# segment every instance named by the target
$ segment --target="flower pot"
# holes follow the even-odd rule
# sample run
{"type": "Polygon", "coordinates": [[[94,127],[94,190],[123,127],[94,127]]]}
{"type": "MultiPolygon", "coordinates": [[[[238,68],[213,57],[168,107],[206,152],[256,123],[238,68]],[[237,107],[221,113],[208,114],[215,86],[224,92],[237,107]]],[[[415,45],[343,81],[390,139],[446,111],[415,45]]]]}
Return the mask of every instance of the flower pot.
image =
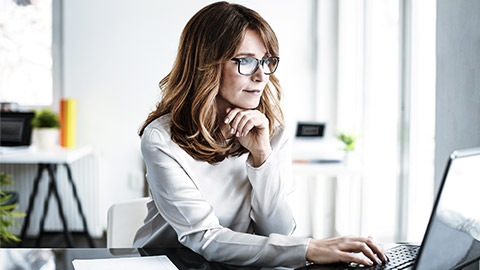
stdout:
{"type": "Polygon", "coordinates": [[[343,163],[348,166],[349,164],[350,166],[351,159],[351,155],[350,151],[346,151],[346,149],[344,152],[343,163]]]}
{"type": "Polygon", "coordinates": [[[354,151],[345,151],[343,161],[346,166],[354,166],[359,165],[360,160],[358,159],[360,158],[356,152],[354,151]]]}
{"type": "Polygon", "coordinates": [[[37,128],[33,131],[35,131],[35,137],[34,135],[35,140],[34,145],[40,150],[52,150],[58,147],[59,145],[59,129],[57,128],[37,128]]]}

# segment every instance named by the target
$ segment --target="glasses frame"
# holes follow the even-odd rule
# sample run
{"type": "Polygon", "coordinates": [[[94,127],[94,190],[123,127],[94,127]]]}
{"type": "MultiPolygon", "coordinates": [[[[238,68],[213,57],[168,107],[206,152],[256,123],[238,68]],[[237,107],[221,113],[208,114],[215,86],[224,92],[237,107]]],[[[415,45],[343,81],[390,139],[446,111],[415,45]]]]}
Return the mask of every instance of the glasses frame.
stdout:
{"type": "Polygon", "coordinates": [[[265,62],[270,59],[276,59],[277,63],[274,70],[270,72],[262,72],[266,75],[270,75],[274,73],[277,70],[280,59],[279,57],[268,57],[264,59],[259,59],[252,57],[241,57],[239,58],[232,58],[232,60],[237,62],[237,65],[238,73],[245,76],[250,76],[256,73],[260,65],[262,65],[262,69],[265,62]],[[256,60],[256,66],[252,72],[247,74],[245,74],[240,71],[240,62],[244,59],[245,59],[248,58],[256,60]]]}

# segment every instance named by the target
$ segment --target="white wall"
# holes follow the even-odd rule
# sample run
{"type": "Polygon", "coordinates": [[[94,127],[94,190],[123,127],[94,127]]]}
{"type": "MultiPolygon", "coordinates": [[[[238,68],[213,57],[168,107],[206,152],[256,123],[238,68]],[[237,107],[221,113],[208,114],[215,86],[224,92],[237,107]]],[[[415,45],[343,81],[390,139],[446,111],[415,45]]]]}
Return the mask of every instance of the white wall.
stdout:
{"type": "MultiPolygon", "coordinates": [[[[436,130],[435,135],[436,139],[435,164],[435,193],[438,189],[448,157],[452,150],[480,146],[480,21],[480,2],[476,0],[463,0],[459,1],[437,0],[437,70],[436,103],[436,130]]],[[[479,263],[477,262],[463,269],[479,269],[479,263]]]]}
{"type": "MultiPolygon", "coordinates": [[[[142,163],[137,130],[159,98],[158,82],[167,74],[173,63],[181,31],[188,20],[201,8],[212,1],[165,1],[145,0],[137,1],[129,0],[119,1],[107,0],[101,1],[86,0],[82,1],[63,1],[63,65],[64,83],[62,91],[64,97],[78,99],[78,145],[92,145],[100,156],[101,201],[100,214],[106,217],[106,209],[111,203],[142,196],[142,163]]],[[[290,124],[297,120],[313,120],[312,113],[315,102],[310,98],[313,92],[312,47],[312,7],[314,0],[289,1],[285,0],[252,1],[236,1],[259,12],[271,25],[276,32],[280,42],[281,60],[278,74],[285,91],[285,110],[290,124]]]]}
{"type": "Polygon", "coordinates": [[[449,155],[452,150],[480,146],[480,21],[480,2],[476,0],[465,0],[459,1],[437,0],[437,61],[436,126],[435,183],[435,190],[437,190],[449,155]]]}

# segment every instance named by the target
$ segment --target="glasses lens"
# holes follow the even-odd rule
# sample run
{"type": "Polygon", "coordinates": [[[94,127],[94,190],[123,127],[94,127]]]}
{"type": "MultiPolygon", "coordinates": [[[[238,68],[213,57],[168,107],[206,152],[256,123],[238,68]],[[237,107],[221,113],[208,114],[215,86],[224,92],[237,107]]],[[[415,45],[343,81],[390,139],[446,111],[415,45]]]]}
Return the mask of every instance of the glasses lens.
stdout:
{"type": "Polygon", "coordinates": [[[265,74],[270,74],[274,73],[278,65],[278,58],[274,57],[268,57],[265,61],[263,65],[263,69],[265,74]]]}
{"type": "Polygon", "coordinates": [[[255,58],[251,57],[246,57],[244,58],[238,58],[234,59],[238,62],[238,69],[240,74],[244,75],[248,75],[248,76],[253,74],[257,71],[259,64],[259,62],[262,63],[262,68],[264,73],[267,75],[273,74],[276,70],[279,62],[279,58],[277,57],[269,57],[263,60],[259,60],[255,58]]]}
{"type": "Polygon", "coordinates": [[[254,73],[257,66],[257,59],[249,57],[245,58],[241,58],[241,61],[239,61],[239,70],[241,74],[246,75],[250,75],[254,73]]]}

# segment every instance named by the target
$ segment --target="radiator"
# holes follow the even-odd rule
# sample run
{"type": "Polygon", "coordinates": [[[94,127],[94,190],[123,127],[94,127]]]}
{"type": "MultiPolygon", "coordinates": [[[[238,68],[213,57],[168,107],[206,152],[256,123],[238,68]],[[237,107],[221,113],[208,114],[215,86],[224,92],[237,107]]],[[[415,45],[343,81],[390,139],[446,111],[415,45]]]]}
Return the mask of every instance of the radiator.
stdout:
{"type": "MultiPolygon", "coordinates": [[[[99,214],[99,173],[98,156],[91,154],[70,164],[72,174],[82,206],[83,211],[86,217],[89,231],[92,237],[98,238],[102,236],[103,232],[102,220],[99,214]]],[[[0,171],[12,175],[11,179],[15,181],[14,185],[5,186],[3,190],[13,190],[19,193],[19,205],[16,210],[26,212],[33,187],[33,183],[37,173],[37,165],[21,164],[0,164],[0,171]]],[[[64,165],[58,165],[56,172],[58,190],[68,227],[70,231],[83,231],[83,224],[73,194],[72,188],[68,180],[67,172],[64,165]]],[[[32,212],[30,218],[30,223],[27,231],[27,235],[32,236],[37,236],[39,232],[40,222],[43,212],[43,208],[48,189],[49,177],[47,171],[45,170],[40,181],[32,212]]],[[[45,224],[45,231],[60,231],[64,229],[58,213],[58,205],[54,195],[50,197],[49,207],[45,224]]],[[[12,228],[11,232],[17,235],[20,234],[21,228],[12,228]]],[[[18,221],[23,225],[24,218],[19,218],[18,221]]]]}

